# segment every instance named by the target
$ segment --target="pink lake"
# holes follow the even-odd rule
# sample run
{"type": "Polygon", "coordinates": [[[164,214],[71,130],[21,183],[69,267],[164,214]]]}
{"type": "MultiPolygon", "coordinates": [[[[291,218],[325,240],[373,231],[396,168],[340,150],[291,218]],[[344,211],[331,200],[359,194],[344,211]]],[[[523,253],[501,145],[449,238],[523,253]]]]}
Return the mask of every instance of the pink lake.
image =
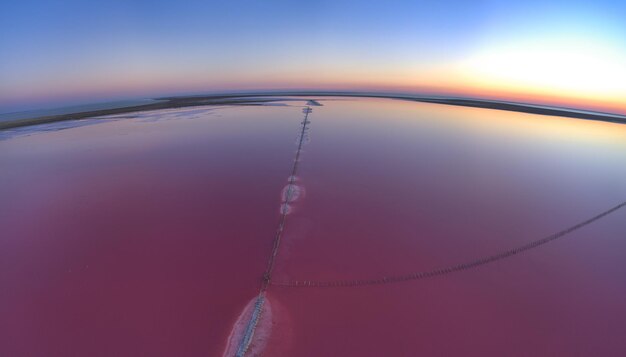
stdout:
{"type": "MultiPolygon", "coordinates": [[[[281,105],[202,107],[166,110],[0,131],[0,356],[222,356],[235,322],[247,304],[257,296],[281,217],[281,201],[293,167],[306,100],[286,101],[281,105]]],[[[566,229],[626,201],[626,125],[612,123],[388,99],[321,98],[313,109],[297,168],[297,195],[290,204],[272,276],[274,282],[366,280],[397,276],[463,263],[511,249],[566,229]]],[[[287,287],[270,284],[266,295],[272,310],[272,323],[264,327],[264,347],[248,355],[287,356],[626,356],[626,207],[550,243],[487,265],[435,277],[383,285],[343,287],[287,287]]]]}

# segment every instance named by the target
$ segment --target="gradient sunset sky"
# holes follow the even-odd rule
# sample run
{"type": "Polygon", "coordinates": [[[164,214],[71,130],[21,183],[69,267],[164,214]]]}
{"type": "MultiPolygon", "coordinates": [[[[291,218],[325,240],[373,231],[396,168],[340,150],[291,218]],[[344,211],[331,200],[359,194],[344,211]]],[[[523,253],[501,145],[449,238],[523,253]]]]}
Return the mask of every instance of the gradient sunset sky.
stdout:
{"type": "Polygon", "coordinates": [[[211,1],[116,0],[102,1],[74,0],[52,1],[2,1],[0,8],[0,112],[129,98],[239,90],[288,89],[375,90],[490,98],[626,113],[626,0],[572,1],[301,1],[245,0],[211,1]]]}

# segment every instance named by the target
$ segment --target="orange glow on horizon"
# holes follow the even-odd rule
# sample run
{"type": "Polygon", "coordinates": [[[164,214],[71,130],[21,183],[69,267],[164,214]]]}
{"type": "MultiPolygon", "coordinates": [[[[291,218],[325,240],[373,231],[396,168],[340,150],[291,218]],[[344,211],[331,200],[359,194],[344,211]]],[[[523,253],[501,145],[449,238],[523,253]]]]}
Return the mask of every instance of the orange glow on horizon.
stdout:
{"type": "Polygon", "coordinates": [[[64,85],[65,92],[55,95],[49,94],[56,92],[48,90],[48,86],[40,87],[36,93],[16,90],[9,96],[3,96],[8,100],[19,100],[23,98],[59,99],[70,98],[85,98],[133,96],[152,97],[175,95],[198,94],[225,91],[286,90],[319,90],[393,92],[412,94],[450,96],[519,102],[531,104],[566,107],[584,110],[607,112],[626,115],[626,100],[618,95],[598,95],[564,91],[558,92],[547,89],[513,84],[499,83],[487,79],[481,80],[462,75],[453,71],[435,70],[431,73],[423,72],[415,72],[410,75],[387,72],[370,73],[366,76],[349,77],[346,73],[336,76],[329,73],[324,76],[306,75],[276,75],[271,78],[260,76],[256,78],[217,78],[213,79],[189,76],[154,76],[144,75],[132,77],[124,81],[113,78],[101,78],[90,82],[88,87],[79,82],[69,82],[64,85]]]}

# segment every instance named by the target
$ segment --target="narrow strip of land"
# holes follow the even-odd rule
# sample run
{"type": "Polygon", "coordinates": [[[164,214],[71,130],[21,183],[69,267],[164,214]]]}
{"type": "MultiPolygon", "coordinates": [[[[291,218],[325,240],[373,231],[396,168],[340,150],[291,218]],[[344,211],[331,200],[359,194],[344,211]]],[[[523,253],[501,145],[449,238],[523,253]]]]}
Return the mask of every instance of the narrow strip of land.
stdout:
{"type": "Polygon", "coordinates": [[[235,357],[244,357],[248,350],[252,341],[254,333],[262,314],[265,301],[265,297],[263,293],[260,293],[257,297],[255,303],[250,319],[246,327],[243,335],[236,352],[235,357]]]}

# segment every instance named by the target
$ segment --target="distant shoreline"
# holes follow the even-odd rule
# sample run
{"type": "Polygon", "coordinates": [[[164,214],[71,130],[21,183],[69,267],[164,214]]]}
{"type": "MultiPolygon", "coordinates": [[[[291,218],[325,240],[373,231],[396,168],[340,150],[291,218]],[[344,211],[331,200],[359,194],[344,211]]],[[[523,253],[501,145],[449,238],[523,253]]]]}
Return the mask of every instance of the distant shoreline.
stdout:
{"type": "Polygon", "coordinates": [[[449,105],[501,110],[551,116],[556,116],[580,119],[595,120],[622,124],[626,124],[626,116],[614,114],[582,111],[573,109],[541,106],[529,104],[464,98],[429,97],[424,96],[382,93],[358,92],[302,91],[284,92],[259,92],[188,96],[155,98],[158,102],[147,104],[123,107],[37,117],[0,122],[0,130],[40,124],[135,112],[209,105],[261,105],[268,102],[278,101],[287,97],[350,97],[395,99],[449,105]]]}

